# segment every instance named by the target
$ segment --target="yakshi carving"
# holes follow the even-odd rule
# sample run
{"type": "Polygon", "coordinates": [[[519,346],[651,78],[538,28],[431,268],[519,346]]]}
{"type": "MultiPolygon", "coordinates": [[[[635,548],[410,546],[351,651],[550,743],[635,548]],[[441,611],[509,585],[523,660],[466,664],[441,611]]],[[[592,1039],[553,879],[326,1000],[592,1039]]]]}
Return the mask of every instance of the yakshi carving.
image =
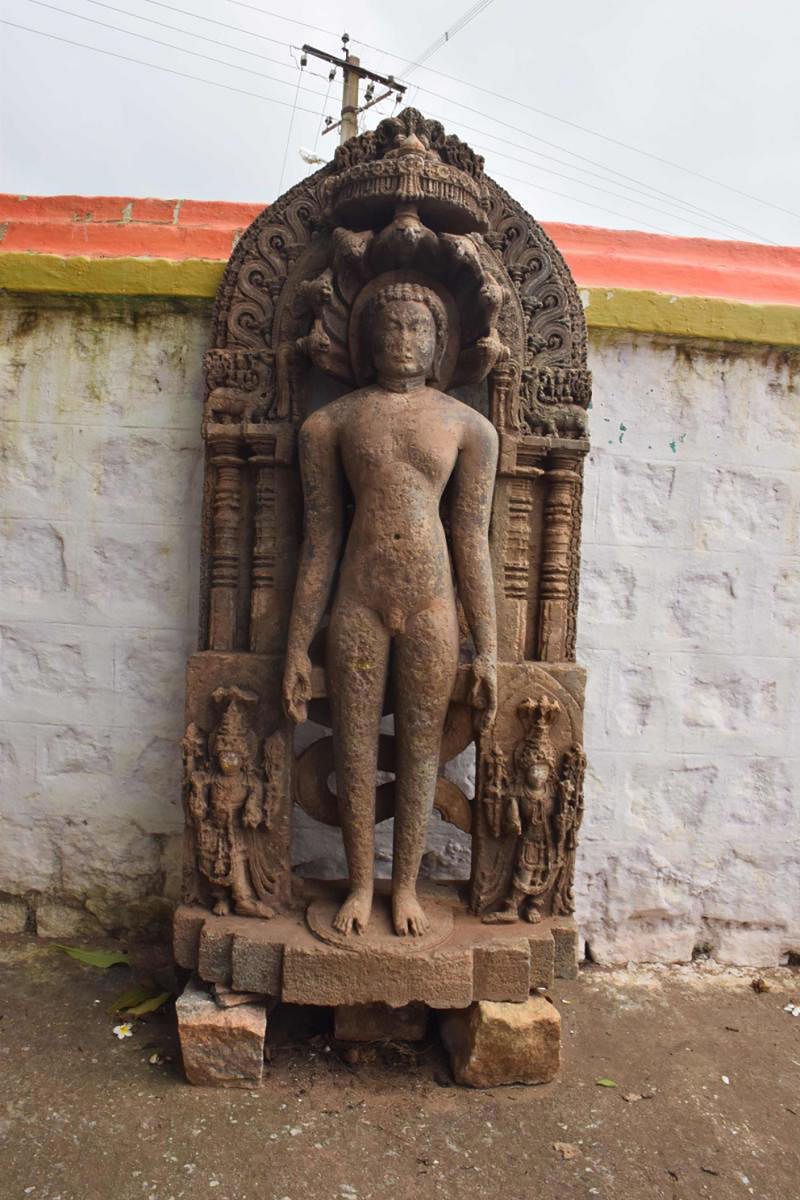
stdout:
{"type": "Polygon", "coordinates": [[[215,689],[213,700],[224,708],[219,724],[209,739],[207,753],[204,737],[195,725],[190,725],[184,739],[185,789],[187,812],[194,834],[197,867],[210,885],[214,914],[224,915],[232,911],[245,916],[273,917],[275,911],[258,893],[260,880],[257,859],[257,846],[250,834],[260,826],[269,824],[269,810],[264,807],[264,786],[253,760],[252,739],[242,707],[258,701],[254,693],[235,687],[215,689]]]}
{"type": "Polygon", "coordinates": [[[517,838],[512,879],[508,893],[500,909],[482,916],[486,924],[514,922],[521,917],[531,923],[538,923],[544,914],[544,902],[549,893],[555,891],[553,909],[557,915],[573,912],[572,881],[577,834],[582,814],[582,787],[585,758],[579,747],[573,747],[565,754],[559,771],[557,751],[550,730],[560,712],[559,702],[543,695],[536,700],[528,699],[517,710],[525,732],[514,748],[511,772],[497,770],[498,752],[492,753],[490,779],[484,784],[483,797],[487,822],[493,835],[512,834],[517,838]]]}

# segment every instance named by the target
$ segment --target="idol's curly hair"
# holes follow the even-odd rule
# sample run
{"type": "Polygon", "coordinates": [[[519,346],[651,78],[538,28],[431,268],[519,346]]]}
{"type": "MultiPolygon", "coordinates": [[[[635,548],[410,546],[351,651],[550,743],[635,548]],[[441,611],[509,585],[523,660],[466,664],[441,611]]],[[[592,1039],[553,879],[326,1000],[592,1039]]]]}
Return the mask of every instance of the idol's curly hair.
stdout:
{"type": "Polygon", "coordinates": [[[427,308],[433,319],[436,332],[436,351],[434,357],[432,377],[438,378],[447,345],[448,321],[445,306],[439,297],[433,290],[418,283],[400,282],[386,285],[378,290],[369,303],[369,322],[370,328],[375,317],[391,303],[401,301],[421,303],[427,308]]]}

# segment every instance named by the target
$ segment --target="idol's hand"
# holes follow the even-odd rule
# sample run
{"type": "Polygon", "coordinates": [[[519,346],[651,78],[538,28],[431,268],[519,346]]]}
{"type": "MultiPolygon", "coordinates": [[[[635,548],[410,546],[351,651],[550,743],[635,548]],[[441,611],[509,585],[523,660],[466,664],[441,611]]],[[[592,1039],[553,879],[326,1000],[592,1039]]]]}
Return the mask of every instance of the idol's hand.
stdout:
{"type": "Polygon", "coordinates": [[[307,706],[312,694],[311,683],[311,661],[304,651],[295,651],[290,648],[286,662],[282,692],[284,709],[287,715],[294,724],[299,724],[307,719],[307,706]]]}
{"type": "Polygon", "coordinates": [[[476,713],[477,723],[481,732],[489,732],[494,725],[497,709],[497,673],[496,664],[493,657],[486,655],[478,655],[472,665],[472,684],[469,697],[469,703],[476,713]]]}

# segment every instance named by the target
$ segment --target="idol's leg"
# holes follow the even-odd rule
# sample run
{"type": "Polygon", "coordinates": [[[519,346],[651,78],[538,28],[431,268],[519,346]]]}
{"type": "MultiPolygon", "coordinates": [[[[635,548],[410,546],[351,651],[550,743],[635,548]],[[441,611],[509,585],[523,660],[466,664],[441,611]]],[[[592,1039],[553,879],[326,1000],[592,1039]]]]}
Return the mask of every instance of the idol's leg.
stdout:
{"type": "Polygon", "coordinates": [[[393,920],[396,934],[421,935],[428,927],[428,921],[416,897],[416,883],[425,844],[428,822],[434,799],[443,726],[454,683],[458,660],[458,624],[453,596],[409,619],[404,633],[397,638],[394,665],[396,685],[395,722],[396,761],[394,847],[393,860],[393,920]]]}
{"type": "Polygon", "coordinates": [[[339,811],[349,872],[350,894],[334,920],[334,927],[342,933],[362,932],[369,922],[373,893],[375,803],[378,736],[386,679],[390,639],[388,632],[375,612],[337,595],[327,635],[327,673],[333,725],[334,753],[339,811]]]}

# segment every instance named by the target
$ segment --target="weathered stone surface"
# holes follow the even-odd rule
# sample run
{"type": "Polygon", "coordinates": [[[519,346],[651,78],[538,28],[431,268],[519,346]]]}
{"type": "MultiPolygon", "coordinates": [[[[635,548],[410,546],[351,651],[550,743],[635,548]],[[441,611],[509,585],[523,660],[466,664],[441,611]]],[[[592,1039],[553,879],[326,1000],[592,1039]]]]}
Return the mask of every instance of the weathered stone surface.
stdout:
{"type": "Polygon", "coordinates": [[[100,922],[89,912],[46,897],[40,897],[35,904],[35,922],[37,934],[42,937],[69,937],[90,938],[104,935],[105,931],[100,922]]]}
{"type": "Polygon", "coordinates": [[[538,975],[537,968],[533,967],[530,942],[522,936],[515,943],[503,940],[489,941],[473,951],[473,995],[488,1000],[524,1000],[531,988],[532,971],[538,975]]]}
{"type": "Polygon", "coordinates": [[[262,1082],[267,1013],[263,1005],[248,1004],[224,1008],[219,1007],[211,996],[192,980],[175,1003],[184,1068],[189,1082],[198,1086],[251,1087],[262,1082]]]}
{"type": "Polygon", "coordinates": [[[529,982],[531,990],[538,987],[548,987],[552,984],[554,971],[555,947],[549,920],[546,925],[534,926],[526,930],[529,944],[530,960],[530,978],[529,982]]]}
{"type": "Polygon", "coordinates": [[[551,928],[554,944],[554,977],[560,979],[573,979],[577,977],[579,957],[579,933],[575,921],[569,918],[554,918],[551,924],[551,928]]]}
{"type": "Polygon", "coordinates": [[[514,1083],[537,1084],[552,1081],[560,1067],[560,1015],[554,1006],[542,996],[533,996],[521,1004],[498,1003],[487,1001],[478,1002],[463,1010],[441,1014],[440,1021],[442,1038],[449,1055],[454,1077],[457,1083],[475,1087],[491,1087],[514,1083]]]}
{"type": "Polygon", "coordinates": [[[12,897],[0,897],[0,933],[21,933],[26,931],[28,923],[29,907],[24,900],[12,897]]]}
{"type": "Polygon", "coordinates": [[[216,919],[211,917],[204,923],[200,936],[198,952],[197,970],[201,979],[208,981],[229,984],[231,980],[232,968],[232,951],[234,934],[232,929],[223,918],[216,919]]]}
{"type": "Polygon", "coordinates": [[[334,1013],[334,1033],[336,1038],[345,1041],[367,1042],[391,1040],[408,1041],[419,1041],[425,1037],[428,1023],[428,1011],[425,1005],[417,1003],[393,1008],[385,1004],[370,1004],[337,1006],[334,1013]]]}
{"type": "Polygon", "coordinates": [[[177,964],[186,969],[194,971],[197,967],[200,938],[203,927],[208,914],[205,910],[188,906],[179,906],[176,910],[173,921],[173,951],[177,964]]]}
{"type": "Polygon", "coordinates": [[[472,955],[468,949],[389,954],[355,950],[342,950],[320,943],[316,946],[301,947],[289,945],[284,950],[282,999],[288,1003],[336,1006],[357,1003],[373,1003],[378,995],[392,1007],[401,1007],[416,1002],[438,1009],[467,1006],[472,998],[472,955]]]}
{"type": "Polygon", "coordinates": [[[283,945],[271,939],[274,931],[267,931],[255,930],[251,935],[250,931],[234,936],[231,955],[231,966],[232,986],[238,990],[248,990],[275,996],[281,996],[282,979],[283,945]]]}

